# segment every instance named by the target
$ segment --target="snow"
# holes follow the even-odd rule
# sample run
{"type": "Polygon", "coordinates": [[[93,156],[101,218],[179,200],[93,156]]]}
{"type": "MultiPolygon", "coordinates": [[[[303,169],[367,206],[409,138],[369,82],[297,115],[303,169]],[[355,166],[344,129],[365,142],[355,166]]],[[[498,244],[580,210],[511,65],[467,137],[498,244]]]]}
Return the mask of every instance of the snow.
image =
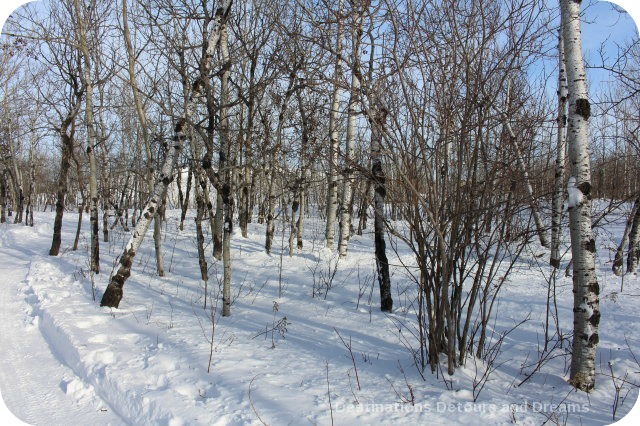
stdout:
{"type": "MultiPolygon", "coordinates": [[[[425,371],[423,380],[406,345],[416,317],[413,309],[414,286],[400,266],[391,267],[395,312],[386,315],[380,312],[371,233],[351,238],[346,260],[323,248],[324,223],[316,218],[306,219],[304,248],[289,259],[286,240],[276,234],[272,256],[264,253],[264,225],[251,224],[247,240],[235,230],[232,240],[232,316],[221,318],[220,288],[222,265],[211,258],[212,246],[206,246],[210,273],[208,307],[204,309],[204,284],[200,281],[193,216],[186,219],[184,232],[178,231],[179,211],[169,211],[164,237],[165,278],[155,276],[153,241],[147,236],[135,260],[131,278],[126,283],[120,309],[101,308],[98,301],[129,235],[116,228],[109,243],[101,242],[101,274],[94,276],[98,295],[94,302],[87,258],[89,239],[87,218],[79,252],[70,251],[77,215],[65,212],[61,256],[47,256],[52,233],[53,213],[36,213],[34,228],[11,224],[0,224],[0,348],[0,387],[5,404],[18,418],[31,424],[162,424],[166,425],[353,424],[541,424],[547,421],[571,424],[600,425],[611,423],[615,389],[608,365],[618,378],[626,377],[616,421],[626,415],[638,398],[638,389],[628,383],[640,383],[640,349],[639,284],[637,276],[625,276],[624,293],[619,293],[621,280],[610,272],[610,260],[625,219],[622,215],[598,234],[601,308],[596,389],[591,395],[576,392],[567,383],[570,346],[566,343],[522,386],[517,385],[534,370],[542,340],[547,284],[538,267],[547,268],[543,249],[536,246],[519,262],[497,301],[497,317],[491,326],[494,339],[527,317],[531,318],[506,336],[494,364],[471,358],[451,376],[425,371]],[[354,360],[340,338],[350,344],[354,360]]],[[[559,320],[564,333],[572,330],[572,281],[561,273],[557,282],[559,320]]],[[[400,242],[396,242],[403,263],[412,265],[412,254],[400,242]]],[[[390,252],[390,264],[399,266],[400,260],[390,252]]]]}
{"type": "Polygon", "coordinates": [[[576,176],[570,176],[568,180],[567,186],[568,198],[568,208],[572,208],[580,205],[583,201],[584,196],[581,190],[576,187],[576,176]]]}

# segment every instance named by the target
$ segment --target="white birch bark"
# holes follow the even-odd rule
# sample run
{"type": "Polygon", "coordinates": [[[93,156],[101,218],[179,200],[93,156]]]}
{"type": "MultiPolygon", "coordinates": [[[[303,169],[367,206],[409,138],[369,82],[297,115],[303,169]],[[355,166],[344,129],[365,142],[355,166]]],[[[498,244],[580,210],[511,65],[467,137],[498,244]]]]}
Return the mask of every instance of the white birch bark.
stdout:
{"type": "Polygon", "coordinates": [[[100,273],[99,258],[99,233],[97,176],[97,167],[94,150],[97,144],[96,143],[95,131],[93,119],[93,86],[91,76],[91,59],[88,44],[84,18],[85,8],[78,0],[74,0],[79,48],[83,58],[83,69],[80,74],[85,88],[85,125],[87,129],[87,144],[86,151],[89,161],[90,170],[89,185],[90,217],[91,230],[90,255],[91,272],[100,273]]]}
{"type": "MultiPolygon", "coordinates": [[[[330,138],[327,191],[326,222],[325,236],[327,248],[333,249],[335,236],[335,224],[338,206],[338,153],[339,149],[338,130],[338,120],[340,97],[339,79],[342,73],[341,57],[342,51],[342,21],[338,19],[338,27],[336,45],[336,56],[334,68],[334,82],[331,107],[329,119],[329,134],[330,138]]],[[[341,7],[339,7],[339,15],[341,12],[341,7]]]]}
{"type": "Polygon", "coordinates": [[[220,115],[220,142],[219,171],[224,178],[221,188],[218,192],[221,196],[223,204],[223,222],[224,220],[222,247],[223,273],[223,316],[230,316],[231,296],[230,292],[231,278],[231,266],[230,243],[233,226],[233,207],[234,201],[232,188],[232,169],[229,120],[230,109],[229,107],[230,101],[229,80],[231,61],[228,44],[227,24],[223,24],[221,29],[220,42],[220,50],[223,61],[223,68],[221,76],[220,115]]]}
{"type": "Polygon", "coordinates": [[[567,87],[566,66],[562,30],[560,30],[558,48],[559,69],[558,82],[558,99],[557,140],[555,170],[554,191],[552,199],[552,218],[550,263],[553,268],[559,268],[561,256],[560,251],[560,241],[562,234],[561,222],[562,220],[564,193],[565,157],[566,146],[567,102],[568,91],[567,87]]]}
{"type": "Polygon", "coordinates": [[[585,67],[583,61],[580,22],[580,3],[573,0],[561,0],[561,16],[566,58],[569,100],[567,139],[569,150],[571,181],[576,183],[570,189],[569,214],[573,269],[574,319],[573,347],[570,371],[570,383],[577,389],[589,392],[595,388],[595,360],[598,341],[598,327],[600,318],[599,301],[599,288],[595,268],[595,258],[596,246],[591,223],[591,197],[590,162],[588,149],[589,137],[588,120],[590,116],[585,67]]]}
{"type": "Polygon", "coordinates": [[[633,215],[633,222],[630,230],[628,251],[627,256],[627,273],[635,273],[638,267],[638,263],[640,259],[640,198],[638,198],[635,203],[635,212],[633,215]]]}
{"type": "MultiPolygon", "coordinates": [[[[617,248],[612,267],[612,272],[617,276],[621,276],[623,269],[624,247],[629,239],[632,229],[637,221],[638,210],[640,202],[640,198],[635,201],[626,223],[622,238],[617,248]]],[[[633,243],[630,241],[628,254],[631,255],[633,243]]],[[[630,257],[627,258],[629,264],[630,257]]]]}
{"type": "Polygon", "coordinates": [[[355,142],[356,128],[361,82],[359,52],[361,41],[363,22],[362,12],[358,11],[352,31],[352,72],[350,90],[350,95],[348,103],[348,118],[345,145],[343,175],[343,186],[340,211],[340,237],[338,247],[339,257],[344,258],[347,254],[347,250],[351,227],[351,204],[353,189],[353,166],[355,150],[355,142]]]}
{"type": "MultiPolygon", "coordinates": [[[[131,85],[136,114],[139,122],[142,134],[142,138],[148,165],[146,172],[146,180],[149,193],[153,192],[154,180],[153,156],[151,152],[149,132],[146,115],[141,98],[140,93],[135,75],[135,53],[133,49],[128,23],[127,0],[122,0],[123,32],[127,54],[129,83],[131,85]]],[[[154,216],[154,230],[153,234],[156,263],[156,270],[159,276],[164,276],[163,259],[161,245],[161,227],[159,215],[154,216]]]]}
{"type": "Polygon", "coordinates": [[[296,75],[297,69],[293,69],[290,74],[287,90],[280,106],[276,131],[276,142],[269,155],[268,187],[267,208],[267,217],[265,241],[265,250],[267,254],[271,253],[275,229],[275,214],[276,194],[275,181],[277,164],[276,155],[280,150],[282,146],[282,141],[285,121],[290,99],[294,92],[294,86],[296,79],[296,75]]]}
{"type": "Polygon", "coordinates": [[[29,153],[29,165],[30,179],[28,196],[27,207],[27,213],[25,223],[25,225],[33,227],[34,225],[33,214],[35,194],[36,167],[35,163],[36,161],[34,157],[35,144],[37,143],[35,132],[32,132],[32,136],[30,148],[29,153]]]}
{"type": "MultiPolygon", "coordinates": [[[[171,182],[174,167],[185,138],[185,128],[188,118],[192,116],[195,109],[196,100],[202,95],[204,85],[200,79],[205,77],[199,75],[193,84],[193,90],[186,106],[185,119],[178,120],[174,130],[173,142],[170,146],[160,173],[156,178],[153,191],[149,200],[143,209],[124,251],[118,260],[120,265],[117,271],[112,277],[101,301],[101,306],[117,308],[122,298],[124,284],[130,275],[133,261],[170,182],[171,182]]],[[[211,60],[219,41],[222,25],[231,5],[231,0],[225,0],[216,11],[215,18],[209,36],[205,65],[204,76],[208,76],[211,68],[211,60]]]]}

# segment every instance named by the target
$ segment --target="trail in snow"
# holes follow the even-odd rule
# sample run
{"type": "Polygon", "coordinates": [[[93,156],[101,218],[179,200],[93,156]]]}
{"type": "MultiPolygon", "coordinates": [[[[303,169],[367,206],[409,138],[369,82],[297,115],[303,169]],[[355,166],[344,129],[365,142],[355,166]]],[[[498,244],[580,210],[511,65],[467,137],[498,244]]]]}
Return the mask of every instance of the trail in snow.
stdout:
{"type": "MultiPolygon", "coordinates": [[[[0,364],[0,382],[3,400],[11,412],[21,420],[34,425],[59,425],[68,424],[71,418],[75,424],[119,424],[123,422],[110,410],[105,410],[105,406],[72,370],[61,362],[52,351],[39,326],[42,319],[25,299],[25,293],[35,297],[30,289],[22,290],[20,286],[25,286],[32,260],[44,255],[28,249],[34,246],[27,240],[37,237],[32,231],[21,227],[3,225],[0,229],[0,278],[0,345],[2,356],[0,364]],[[18,238],[21,244],[14,244],[18,238]]],[[[43,247],[39,243],[36,247],[43,247]]]]}
{"type": "MultiPolygon", "coordinates": [[[[53,214],[38,212],[34,229],[18,225],[0,225],[0,367],[3,398],[16,415],[32,424],[82,424],[203,425],[238,426],[268,424],[448,424],[540,424],[550,422],[599,426],[611,423],[615,389],[608,374],[626,378],[616,419],[625,416],[637,398],[638,364],[629,350],[640,352],[637,300],[640,296],[637,277],[627,276],[623,294],[617,277],[613,276],[607,260],[608,248],[617,246],[601,234],[599,266],[601,277],[601,338],[598,355],[598,388],[590,395],[575,392],[567,383],[567,351],[561,347],[522,387],[517,384],[535,367],[545,312],[547,284],[539,267],[536,246],[521,259],[501,294],[491,328],[497,336],[529,317],[503,340],[491,378],[480,395],[475,384],[488,365],[472,357],[451,376],[425,374],[423,380],[407,345],[416,343],[409,335],[415,322],[415,285],[398,266],[393,269],[394,297],[398,307],[390,315],[379,314],[372,252],[372,234],[352,237],[349,258],[338,263],[334,254],[318,247],[324,223],[311,216],[305,229],[305,246],[292,257],[265,254],[263,248],[264,226],[251,224],[248,238],[232,238],[233,272],[232,317],[222,318],[214,303],[219,297],[220,263],[211,261],[208,309],[203,309],[204,288],[199,273],[194,220],[185,221],[185,231],[178,232],[179,211],[169,211],[165,232],[167,278],[153,274],[153,239],[147,239],[139,251],[120,309],[102,309],[94,299],[87,264],[88,219],[83,236],[84,249],[74,252],[65,248],[58,258],[48,256],[53,214]],[[335,267],[337,272],[331,283],[325,281],[335,267]]],[[[101,246],[102,273],[94,277],[99,297],[128,235],[116,227],[108,243],[101,246]]],[[[558,313],[563,331],[572,324],[572,279],[560,276],[557,281],[558,313]]],[[[77,216],[69,214],[63,228],[63,241],[73,241],[77,216]]],[[[409,266],[414,256],[400,244],[397,255],[409,266]]],[[[623,215],[606,230],[611,235],[620,235],[623,215]]]]}

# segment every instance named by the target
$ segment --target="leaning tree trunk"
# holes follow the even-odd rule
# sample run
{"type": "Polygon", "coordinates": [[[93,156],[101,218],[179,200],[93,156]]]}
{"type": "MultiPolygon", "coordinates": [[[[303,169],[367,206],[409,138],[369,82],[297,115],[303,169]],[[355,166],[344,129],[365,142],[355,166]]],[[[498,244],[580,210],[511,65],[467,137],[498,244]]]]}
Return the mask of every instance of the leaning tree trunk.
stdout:
{"type": "MultiPolygon", "coordinates": [[[[502,114],[509,136],[509,140],[514,149],[516,157],[516,162],[522,174],[527,197],[538,235],[540,243],[543,247],[549,247],[549,244],[544,227],[535,198],[529,174],[515,133],[509,120],[509,116],[507,110],[502,114]]],[[[510,89],[508,89],[507,98],[507,106],[510,101],[510,89]]]]}
{"type": "Polygon", "coordinates": [[[135,256],[154,217],[155,217],[164,195],[169,184],[172,180],[172,176],[175,163],[183,144],[185,138],[183,131],[185,125],[185,121],[181,119],[176,125],[174,130],[175,134],[174,138],[160,173],[156,180],[153,192],[150,199],[143,210],[122,255],[120,257],[118,271],[113,275],[101,301],[101,306],[105,306],[117,308],[123,295],[123,287],[131,272],[131,267],[135,256]]]}
{"type": "Polygon", "coordinates": [[[588,121],[590,114],[585,70],[582,53],[580,25],[580,3],[573,0],[561,0],[561,18],[565,47],[569,100],[569,104],[567,138],[571,168],[571,176],[569,186],[569,215],[573,268],[574,320],[573,347],[570,371],[570,384],[577,389],[589,392],[595,388],[595,360],[598,341],[598,327],[600,319],[599,300],[599,286],[596,274],[595,263],[596,243],[592,232],[591,215],[591,194],[588,121]]]}
{"type": "MultiPolygon", "coordinates": [[[[135,75],[135,56],[128,26],[127,0],[122,0],[123,27],[123,34],[127,53],[128,65],[129,84],[131,85],[136,113],[141,129],[144,146],[148,165],[146,179],[149,193],[153,192],[154,184],[154,176],[153,157],[151,152],[149,131],[146,116],[135,75]]],[[[160,220],[156,215],[154,218],[154,230],[153,234],[156,263],[156,271],[159,276],[164,276],[163,258],[161,248],[161,233],[160,220]]],[[[134,221],[132,217],[132,225],[135,226],[134,221]]]]}
{"type": "MultiPolygon", "coordinates": [[[[123,296],[123,287],[130,275],[134,258],[154,217],[168,186],[171,181],[174,167],[185,138],[184,133],[188,118],[192,116],[197,98],[202,95],[204,85],[199,76],[193,83],[193,90],[189,99],[185,113],[187,119],[179,119],[175,127],[173,142],[170,147],[159,175],[156,179],[152,194],[144,209],[120,258],[118,271],[113,275],[101,301],[101,306],[105,306],[117,308],[123,296]]],[[[221,27],[231,5],[231,0],[226,0],[216,11],[214,22],[209,37],[205,65],[204,75],[208,76],[211,69],[211,60],[214,56],[214,52],[220,38],[221,27]]]]}
{"type": "Polygon", "coordinates": [[[553,268],[559,268],[561,256],[560,251],[560,241],[562,234],[562,230],[561,226],[563,209],[564,191],[565,159],[566,144],[567,104],[567,88],[566,65],[564,49],[564,41],[561,29],[560,31],[558,47],[559,61],[558,98],[557,137],[554,190],[552,201],[551,249],[550,263],[553,268]]]}

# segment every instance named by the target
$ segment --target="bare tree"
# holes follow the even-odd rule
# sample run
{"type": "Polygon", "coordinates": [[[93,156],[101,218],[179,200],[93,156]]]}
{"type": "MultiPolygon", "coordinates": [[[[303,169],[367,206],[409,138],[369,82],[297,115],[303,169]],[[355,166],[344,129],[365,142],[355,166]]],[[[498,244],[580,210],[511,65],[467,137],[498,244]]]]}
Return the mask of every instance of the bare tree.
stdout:
{"type": "MultiPolygon", "coordinates": [[[[202,74],[193,81],[192,89],[185,113],[187,119],[179,119],[175,125],[173,142],[170,146],[160,174],[157,176],[153,192],[143,211],[119,260],[120,265],[117,271],[112,277],[101,300],[101,306],[118,307],[123,295],[123,286],[130,275],[133,260],[163,197],[172,178],[174,166],[184,141],[187,122],[193,114],[196,106],[196,101],[203,95],[204,85],[200,78],[209,75],[215,50],[220,39],[223,25],[231,6],[231,0],[226,0],[216,8],[213,24],[209,33],[207,48],[202,74]]],[[[217,181],[217,177],[213,173],[209,165],[207,171],[210,175],[210,179],[217,181]]]]}
{"type": "Polygon", "coordinates": [[[573,268],[574,322],[573,347],[570,374],[570,383],[577,389],[589,392],[595,388],[595,360],[598,341],[598,327],[600,319],[599,300],[599,287],[595,267],[596,243],[592,232],[591,215],[591,174],[588,148],[589,142],[589,133],[588,122],[591,108],[588,99],[587,84],[582,52],[580,25],[580,4],[572,0],[561,0],[561,24],[564,37],[569,99],[568,104],[567,142],[569,147],[570,171],[571,175],[568,186],[569,196],[569,217],[573,268]]]}

